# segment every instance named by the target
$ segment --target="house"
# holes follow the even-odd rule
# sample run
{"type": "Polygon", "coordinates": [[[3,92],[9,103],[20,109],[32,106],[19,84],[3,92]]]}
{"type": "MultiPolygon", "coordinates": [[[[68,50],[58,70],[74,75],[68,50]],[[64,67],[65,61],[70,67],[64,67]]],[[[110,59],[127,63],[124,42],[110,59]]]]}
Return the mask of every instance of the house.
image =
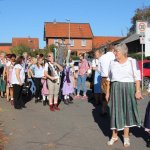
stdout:
{"type": "Polygon", "coordinates": [[[46,42],[46,46],[53,44],[55,44],[56,46],[60,46],[58,45],[62,44],[66,45],[67,49],[70,49],[72,52],[77,54],[81,52],[87,52],[92,50],[92,46],[93,34],[89,23],[73,23],[55,22],[45,22],[44,27],[44,39],[46,42]],[[69,41],[70,38],[70,43],[69,41]]]}
{"type": "Polygon", "coordinates": [[[12,38],[12,45],[13,47],[16,46],[22,45],[27,46],[33,50],[39,49],[39,39],[37,38],[33,38],[27,37],[29,38],[12,38]]]}
{"type": "Polygon", "coordinates": [[[3,52],[10,53],[10,51],[12,47],[12,43],[0,43],[0,51],[3,52]]]}
{"type": "Polygon", "coordinates": [[[108,36],[94,36],[93,41],[93,50],[99,49],[106,46],[107,45],[113,42],[123,39],[123,37],[108,36]]]}

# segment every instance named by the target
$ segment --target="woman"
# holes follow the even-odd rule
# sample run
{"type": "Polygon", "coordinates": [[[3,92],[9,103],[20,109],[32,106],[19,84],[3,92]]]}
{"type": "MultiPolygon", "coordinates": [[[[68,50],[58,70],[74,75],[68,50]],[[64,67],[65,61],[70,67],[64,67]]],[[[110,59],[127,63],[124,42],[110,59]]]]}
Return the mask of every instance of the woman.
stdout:
{"type": "Polygon", "coordinates": [[[112,61],[111,61],[109,69],[108,81],[107,86],[106,100],[109,101],[111,123],[112,137],[108,143],[107,143],[109,146],[114,144],[118,139],[118,131],[123,130],[124,130],[124,147],[126,147],[130,146],[129,132],[129,128],[135,126],[141,126],[141,119],[140,119],[138,110],[137,105],[137,100],[140,100],[142,97],[140,87],[140,82],[141,78],[140,76],[140,72],[137,65],[136,60],[127,57],[128,49],[126,45],[125,44],[122,44],[115,46],[115,55],[116,59],[112,61]]]}
{"type": "Polygon", "coordinates": [[[37,60],[37,63],[36,64],[31,66],[29,70],[33,79],[36,89],[35,96],[35,103],[40,102],[41,96],[41,92],[42,86],[41,81],[43,74],[44,68],[42,62],[43,64],[43,59],[39,57],[37,60]]]}
{"type": "Polygon", "coordinates": [[[25,77],[25,73],[23,65],[24,63],[24,58],[23,56],[19,56],[16,61],[15,65],[12,72],[12,80],[14,99],[14,108],[17,109],[22,109],[20,108],[25,107],[24,103],[22,99],[22,88],[24,83],[25,77]]]}
{"type": "Polygon", "coordinates": [[[89,68],[89,67],[88,63],[86,59],[84,59],[84,54],[79,54],[80,61],[79,66],[78,72],[77,85],[77,96],[76,94],[75,99],[80,99],[80,86],[82,85],[83,92],[83,96],[82,99],[87,99],[86,93],[87,91],[86,86],[87,72],[89,68]]]}
{"type": "MultiPolygon", "coordinates": [[[[147,146],[148,147],[150,147],[150,101],[149,101],[147,106],[145,115],[144,124],[145,131],[148,133],[147,146]]],[[[148,95],[150,98],[150,84],[149,82],[148,91],[148,95]]]]}
{"type": "Polygon", "coordinates": [[[4,93],[6,90],[6,80],[5,82],[6,76],[6,65],[7,61],[6,63],[6,57],[5,53],[1,53],[0,56],[0,86],[1,98],[4,98],[4,93]]]}
{"type": "Polygon", "coordinates": [[[11,65],[7,66],[7,84],[8,90],[7,101],[9,101],[9,93],[10,95],[11,104],[13,105],[14,101],[13,103],[13,93],[12,78],[12,73],[14,66],[16,58],[16,55],[15,54],[11,54],[10,59],[10,64],[11,65]]]}
{"type": "Polygon", "coordinates": [[[95,72],[94,73],[94,92],[95,104],[98,105],[101,101],[100,102],[101,98],[101,78],[100,71],[98,71],[98,67],[99,59],[102,55],[102,51],[97,50],[96,52],[95,50],[95,58],[92,62],[92,68],[95,72]]]}
{"type": "Polygon", "coordinates": [[[59,64],[54,62],[54,56],[52,52],[49,52],[47,56],[47,63],[45,65],[44,72],[45,76],[47,79],[47,81],[49,93],[48,97],[49,101],[49,105],[50,111],[54,112],[56,110],[60,110],[60,108],[58,106],[58,96],[60,88],[60,71],[63,71],[63,69],[59,64]],[[54,97],[54,102],[53,100],[54,97]]]}

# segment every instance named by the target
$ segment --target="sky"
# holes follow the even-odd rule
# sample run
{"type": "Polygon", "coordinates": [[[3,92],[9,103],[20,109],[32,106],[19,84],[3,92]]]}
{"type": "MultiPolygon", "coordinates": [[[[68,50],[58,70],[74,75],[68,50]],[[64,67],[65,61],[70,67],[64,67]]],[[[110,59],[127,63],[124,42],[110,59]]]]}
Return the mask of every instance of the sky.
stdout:
{"type": "Polygon", "coordinates": [[[0,0],[0,43],[11,43],[13,37],[24,37],[39,38],[40,48],[44,48],[46,44],[43,39],[44,31],[44,22],[52,22],[56,19],[56,22],[66,22],[66,19],[70,19],[70,22],[77,23],[89,23],[92,29],[94,36],[126,36],[128,30],[131,26],[131,19],[134,14],[136,9],[145,6],[150,6],[150,0],[0,0]]]}

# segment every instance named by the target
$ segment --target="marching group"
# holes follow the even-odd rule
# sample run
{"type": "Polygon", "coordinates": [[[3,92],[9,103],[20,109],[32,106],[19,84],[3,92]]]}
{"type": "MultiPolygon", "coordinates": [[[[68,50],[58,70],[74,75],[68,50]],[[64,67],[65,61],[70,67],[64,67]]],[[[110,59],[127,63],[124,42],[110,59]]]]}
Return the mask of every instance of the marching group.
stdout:
{"type": "MultiPolygon", "coordinates": [[[[47,103],[46,99],[48,100],[49,104],[50,111],[55,111],[60,110],[58,103],[59,98],[63,100],[66,105],[73,103],[72,99],[80,99],[87,100],[87,94],[86,81],[88,74],[89,66],[88,62],[85,58],[85,54],[79,54],[80,61],[79,65],[78,72],[74,70],[73,63],[71,62],[67,62],[63,65],[54,62],[54,57],[52,52],[47,54],[46,58],[41,54],[37,56],[37,58],[32,57],[25,53],[21,56],[17,56],[17,58],[15,54],[7,54],[1,53],[0,58],[0,85],[1,97],[6,96],[7,101],[11,102],[15,109],[21,109],[25,107],[25,103],[22,98],[23,91],[26,91],[27,83],[29,83],[29,88],[32,94],[35,98],[35,103],[39,102],[43,99],[43,106],[47,103]],[[80,89],[81,85],[83,93],[81,97],[80,89]]],[[[112,131],[112,135],[111,139],[106,144],[110,146],[118,141],[118,132],[122,130],[124,131],[124,146],[126,147],[130,146],[129,131],[130,127],[138,126],[142,126],[142,122],[139,113],[137,100],[142,99],[142,96],[140,86],[141,74],[135,59],[128,57],[128,47],[124,44],[120,44],[115,46],[109,46],[108,51],[105,55],[99,50],[95,51],[95,57],[92,62],[92,68],[94,72],[93,85],[94,85],[92,89],[93,91],[95,102],[97,104],[101,103],[102,107],[102,115],[104,116],[108,114],[107,108],[109,108],[110,120],[110,127],[112,131]]],[[[150,101],[147,107],[144,124],[145,129],[150,135],[150,101]]],[[[148,91],[150,94],[150,86],[148,91]]],[[[150,146],[150,141],[147,145],[150,146]]]]}

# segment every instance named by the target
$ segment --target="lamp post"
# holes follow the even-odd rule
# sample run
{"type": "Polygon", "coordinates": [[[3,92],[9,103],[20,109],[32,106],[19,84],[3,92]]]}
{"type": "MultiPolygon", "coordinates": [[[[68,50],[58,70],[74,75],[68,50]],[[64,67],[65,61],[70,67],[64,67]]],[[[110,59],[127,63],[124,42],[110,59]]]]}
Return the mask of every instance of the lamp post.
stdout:
{"type": "Polygon", "coordinates": [[[67,21],[69,25],[69,29],[68,33],[69,33],[68,37],[69,43],[69,51],[70,49],[70,19],[66,19],[66,21],[67,21]]]}

